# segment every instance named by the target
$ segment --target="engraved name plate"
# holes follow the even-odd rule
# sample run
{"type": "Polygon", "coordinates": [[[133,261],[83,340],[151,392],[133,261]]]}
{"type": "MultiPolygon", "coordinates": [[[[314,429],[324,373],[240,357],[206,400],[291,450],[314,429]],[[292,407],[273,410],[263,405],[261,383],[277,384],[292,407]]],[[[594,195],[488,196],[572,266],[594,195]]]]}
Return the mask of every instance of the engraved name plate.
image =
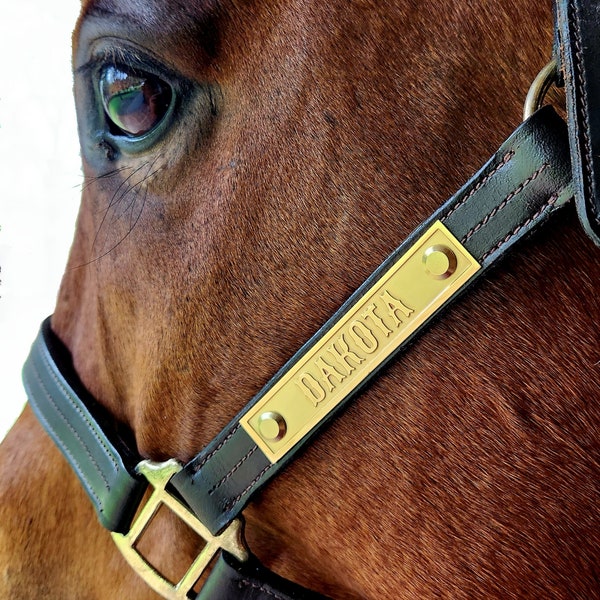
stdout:
{"type": "Polygon", "coordinates": [[[479,270],[480,266],[440,221],[431,226],[409,250],[401,256],[323,336],[306,349],[304,353],[245,415],[239,422],[271,462],[277,462],[349,395],[414,332],[445,303],[479,270]]]}

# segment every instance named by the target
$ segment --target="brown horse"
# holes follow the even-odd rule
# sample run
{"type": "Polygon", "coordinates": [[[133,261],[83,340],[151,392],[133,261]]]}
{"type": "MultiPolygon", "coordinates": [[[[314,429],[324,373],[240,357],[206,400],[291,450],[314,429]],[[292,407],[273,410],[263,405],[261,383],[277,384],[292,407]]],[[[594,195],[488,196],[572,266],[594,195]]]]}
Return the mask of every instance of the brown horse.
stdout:
{"type": "MultiPolygon", "coordinates": [[[[147,0],[85,0],[74,38],[75,92],[86,181],[75,238],[51,326],[71,351],[81,380],[113,416],[132,430],[141,456],[186,461],[202,449],[399,243],[481,165],[516,126],[528,84],[548,58],[552,42],[551,6],[534,2],[327,2],[278,0],[269,2],[147,0]],[[140,72],[150,73],[145,108],[128,119],[111,102],[111,90],[120,89],[140,72]]],[[[600,598],[600,432],[598,255],[569,210],[511,256],[383,373],[321,437],[258,496],[245,511],[248,545],[267,566],[289,579],[336,598],[600,598]]],[[[2,598],[143,599],[157,597],[130,569],[97,519],[76,477],[27,408],[0,448],[0,594],[2,598]]],[[[195,557],[197,541],[167,516],[146,534],[149,559],[174,572],[195,557]]]]}

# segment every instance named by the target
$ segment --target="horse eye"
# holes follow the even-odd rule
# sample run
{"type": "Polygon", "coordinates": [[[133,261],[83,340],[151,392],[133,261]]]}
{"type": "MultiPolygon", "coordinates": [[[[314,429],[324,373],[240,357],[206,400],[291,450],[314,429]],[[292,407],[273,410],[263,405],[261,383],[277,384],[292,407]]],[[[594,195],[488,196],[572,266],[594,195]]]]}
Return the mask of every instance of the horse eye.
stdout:
{"type": "Polygon", "coordinates": [[[172,88],[164,81],[153,75],[136,71],[130,71],[114,66],[106,66],[100,74],[100,91],[105,112],[110,122],[109,125],[113,134],[131,137],[139,137],[153,129],[165,115],[171,103],[173,96],[172,88]]]}

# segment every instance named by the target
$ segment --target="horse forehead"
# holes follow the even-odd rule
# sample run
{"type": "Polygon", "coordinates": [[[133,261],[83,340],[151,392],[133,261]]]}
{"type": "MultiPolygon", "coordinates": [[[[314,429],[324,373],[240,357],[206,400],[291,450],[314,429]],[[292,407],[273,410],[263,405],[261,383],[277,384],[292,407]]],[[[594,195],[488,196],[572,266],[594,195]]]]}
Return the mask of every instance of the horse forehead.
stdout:
{"type": "Polygon", "coordinates": [[[96,16],[119,19],[128,23],[133,27],[142,27],[148,30],[155,30],[165,34],[186,31],[190,24],[197,25],[214,15],[217,3],[215,0],[193,1],[182,3],[176,0],[82,0],[82,9],[81,13],[82,17],[96,16]]]}
{"type": "Polygon", "coordinates": [[[137,21],[142,20],[149,22],[166,19],[171,15],[203,14],[215,8],[216,3],[210,0],[200,2],[196,1],[187,2],[183,4],[176,0],[83,0],[82,4],[83,12],[111,13],[115,15],[129,17],[137,21]]]}

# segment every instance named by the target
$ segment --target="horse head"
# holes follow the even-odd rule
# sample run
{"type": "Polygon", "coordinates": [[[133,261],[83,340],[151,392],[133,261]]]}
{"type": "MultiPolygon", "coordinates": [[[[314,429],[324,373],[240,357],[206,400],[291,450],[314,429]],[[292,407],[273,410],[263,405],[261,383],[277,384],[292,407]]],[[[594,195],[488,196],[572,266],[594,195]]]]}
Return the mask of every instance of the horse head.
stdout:
{"type": "MultiPolygon", "coordinates": [[[[119,426],[129,431],[141,458],[188,462],[207,444],[394,249],[489,157],[518,123],[524,94],[553,45],[550,7],[513,0],[507,3],[371,2],[178,2],[174,0],[84,0],[74,37],[73,70],[85,185],[75,235],[51,327],[69,350],[79,379],[119,426]]],[[[600,262],[568,210],[493,272],[383,374],[245,509],[247,544],[265,565],[292,581],[337,598],[380,597],[590,597],[597,593],[599,536],[598,427],[598,283],[600,262]]],[[[152,598],[156,595],[131,571],[98,521],[79,483],[28,407],[1,446],[0,511],[0,587],[3,597],[152,598]]],[[[144,552],[169,575],[196,556],[198,542],[173,515],[165,515],[145,535],[144,552]]]]}

